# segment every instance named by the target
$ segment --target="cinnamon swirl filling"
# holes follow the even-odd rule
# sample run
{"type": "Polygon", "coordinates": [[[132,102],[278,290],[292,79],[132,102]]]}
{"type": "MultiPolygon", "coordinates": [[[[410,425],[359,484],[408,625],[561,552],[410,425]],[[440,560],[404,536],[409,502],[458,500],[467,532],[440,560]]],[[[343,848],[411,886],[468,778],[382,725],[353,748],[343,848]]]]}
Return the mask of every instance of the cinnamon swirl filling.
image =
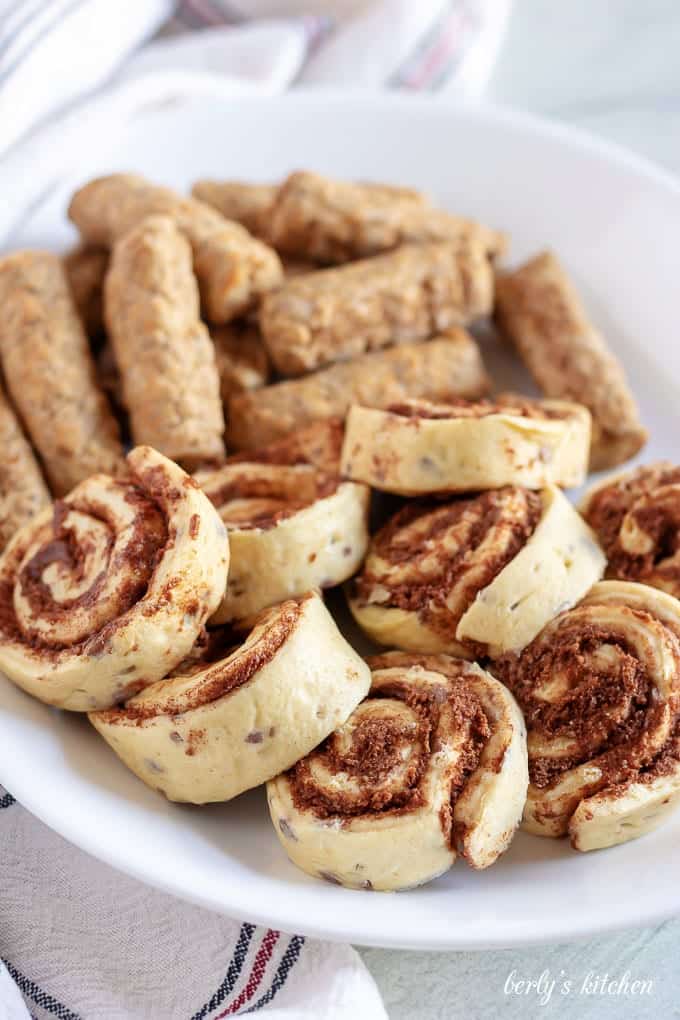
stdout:
{"type": "Polygon", "coordinates": [[[229,552],[227,534],[215,510],[193,481],[179,467],[149,447],[138,447],[128,455],[129,479],[114,479],[106,475],[93,475],[19,531],[0,559],[0,668],[17,684],[49,704],[80,711],[112,705],[166,674],[186,655],[225,592],[229,552]]]}
{"type": "Polygon", "coordinates": [[[680,597],[680,467],[661,461],[631,470],[599,485],[586,498],[581,510],[585,518],[598,535],[607,556],[607,577],[642,582],[680,597]]]}
{"type": "Polygon", "coordinates": [[[605,581],[595,586],[580,605],[551,621],[519,657],[507,659],[499,666],[500,674],[516,696],[527,721],[531,783],[525,813],[525,828],[542,835],[557,836],[569,833],[576,849],[591,849],[631,839],[657,824],[680,789],[679,725],[680,715],[680,604],[673,598],[644,585],[605,581]]]}
{"type": "Polygon", "coordinates": [[[417,656],[391,652],[368,661],[373,670],[370,694],[323,744],[268,786],[270,810],[279,838],[293,862],[315,876],[357,888],[398,889],[420,884],[447,870],[460,853],[473,868],[486,868],[506,849],[519,822],[527,787],[525,732],[521,715],[509,693],[479,666],[445,656],[417,656]]]}
{"type": "Polygon", "coordinates": [[[587,528],[562,494],[554,487],[539,493],[515,486],[485,492],[475,497],[439,503],[412,503],[403,508],[374,536],[362,571],[350,587],[350,607],[360,625],[378,642],[416,651],[444,651],[470,658],[524,646],[563,603],[573,604],[601,574],[603,559],[587,528]]]}

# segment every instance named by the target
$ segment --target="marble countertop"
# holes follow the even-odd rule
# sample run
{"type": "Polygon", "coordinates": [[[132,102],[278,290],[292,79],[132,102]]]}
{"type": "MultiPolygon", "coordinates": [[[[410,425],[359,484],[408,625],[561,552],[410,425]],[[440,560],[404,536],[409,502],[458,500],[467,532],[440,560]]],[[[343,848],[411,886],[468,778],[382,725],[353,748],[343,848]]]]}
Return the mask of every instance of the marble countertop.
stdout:
{"type": "MultiPolygon", "coordinates": [[[[535,112],[585,129],[622,144],[680,174],[680,3],[676,0],[539,0],[516,0],[509,27],[486,98],[495,103],[535,112]]],[[[360,949],[381,990],[391,1020],[484,1020],[498,1014],[510,1020],[540,1017],[573,1020],[680,1017],[680,919],[649,929],[628,931],[580,943],[478,953],[415,953],[360,949]],[[630,980],[652,982],[639,994],[626,993],[625,975],[630,980]],[[541,985],[527,988],[519,982],[532,980],[541,985]],[[565,980],[571,982],[569,994],[562,994],[565,980]],[[620,984],[603,984],[606,975],[620,984]]],[[[452,903],[451,925],[455,925],[455,907],[452,903]]]]}

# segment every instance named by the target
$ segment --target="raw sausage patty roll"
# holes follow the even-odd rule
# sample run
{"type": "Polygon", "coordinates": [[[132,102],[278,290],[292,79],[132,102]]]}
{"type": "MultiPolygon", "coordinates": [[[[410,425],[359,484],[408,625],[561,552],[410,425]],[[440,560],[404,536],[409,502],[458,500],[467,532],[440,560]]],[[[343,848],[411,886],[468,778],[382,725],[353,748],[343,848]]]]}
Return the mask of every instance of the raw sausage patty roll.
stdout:
{"type": "Polygon", "coordinates": [[[168,672],[187,655],[206,622],[223,599],[230,552],[225,528],[209,500],[181,469],[149,447],[137,447],[127,457],[130,478],[116,480],[104,474],[91,477],[20,530],[0,558],[0,669],[16,684],[44,702],[66,709],[85,711],[112,706],[168,672]]]}
{"type": "Polygon", "coordinates": [[[342,475],[384,491],[409,496],[443,492],[465,492],[512,485],[540,488],[550,483],[566,487],[581,485],[586,477],[590,446],[590,413],[580,404],[503,395],[473,404],[462,400],[440,405],[424,400],[408,400],[383,410],[354,406],[348,413],[342,457],[342,475]]]}
{"type": "Polygon", "coordinates": [[[680,787],[680,603],[671,596],[642,584],[607,581],[597,584],[579,606],[553,620],[517,659],[510,660],[500,672],[515,694],[527,720],[531,783],[524,815],[524,828],[539,835],[556,837],[568,834],[575,849],[584,851],[612,846],[640,836],[656,827],[679,802],[680,787]]]}
{"type": "Polygon", "coordinates": [[[3,391],[0,388],[0,448],[2,455],[0,462],[0,552],[16,531],[50,503],[50,495],[35,456],[3,391]]]}
{"type": "Polygon", "coordinates": [[[582,402],[591,412],[594,424],[590,466],[594,471],[612,467],[634,456],[648,440],[647,432],[640,422],[638,409],[622,367],[601,334],[591,323],[579,296],[563,268],[551,252],[543,252],[513,272],[498,275],[496,283],[496,311],[499,324],[516,348],[538,385],[546,396],[582,402]]]}
{"type": "Polygon", "coordinates": [[[244,640],[219,661],[191,666],[184,673],[151,685],[121,708],[90,714],[91,722],[125,764],[145,782],[172,800],[199,803],[227,800],[266,781],[305,755],[346,719],[370,688],[370,670],[342,637],[321,599],[313,593],[299,599],[287,601],[264,613],[244,640]]]}
{"type": "Polygon", "coordinates": [[[228,438],[232,446],[238,449],[258,447],[280,438],[315,421],[336,417],[344,418],[350,406],[355,403],[371,407],[385,407],[410,397],[422,397],[438,401],[454,397],[477,398],[489,392],[489,379],[484,367],[478,345],[464,329],[453,329],[424,343],[402,345],[358,357],[349,362],[339,363],[300,379],[286,381],[252,392],[237,394],[230,400],[228,412],[228,438]]]}
{"type": "Polygon", "coordinates": [[[447,652],[469,658],[521,650],[556,613],[576,603],[603,574],[605,559],[591,531],[560,490],[551,485],[538,493],[514,486],[490,491],[472,497],[437,503],[415,502],[401,509],[373,538],[362,571],[349,586],[350,608],[359,625],[379,644],[423,652],[447,652]]]}
{"type": "Polygon", "coordinates": [[[528,782],[525,726],[519,709],[507,689],[477,665],[444,656],[415,656],[391,651],[368,661],[373,669],[370,694],[318,749],[268,784],[269,809],[278,838],[293,863],[315,877],[358,889],[399,890],[423,884],[448,870],[458,854],[475,869],[488,868],[509,845],[521,818],[528,782]]]}
{"type": "Polygon", "coordinates": [[[192,267],[191,247],[172,219],[163,215],[146,218],[115,244],[105,286],[105,312],[107,327],[121,376],[124,402],[129,412],[133,442],[149,444],[191,471],[204,463],[220,463],[224,458],[224,423],[214,345],[200,317],[198,289],[192,267]]]}
{"type": "Polygon", "coordinates": [[[640,467],[605,480],[588,492],[580,511],[598,536],[608,560],[607,577],[643,582],[680,598],[680,468],[669,462],[662,461],[640,467]]]}
{"type": "Polygon", "coordinates": [[[143,219],[152,215],[166,215],[172,217],[190,242],[193,251],[194,267],[200,286],[202,303],[207,317],[216,324],[229,321],[251,307],[265,291],[280,284],[282,273],[281,264],[275,252],[250,234],[240,224],[227,220],[202,202],[182,196],[165,187],[157,186],[135,174],[113,174],[90,181],[75,193],[68,209],[69,216],[89,244],[109,248],[143,219]]]}
{"type": "Polygon", "coordinates": [[[309,273],[290,279],[263,300],[259,319],[264,339],[275,367],[283,376],[298,376],[326,365],[394,344],[423,340],[450,327],[464,325],[490,312],[493,300],[493,271],[484,250],[478,246],[459,250],[448,244],[406,245],[391,253],[338,268],[309,273]]]}
{"type": "MultiPolygon", "coordinates": [[[[368,543],[367,523],[370,493],[365,485],[340,480],[338,469],[338,457],[343,427],[338,423],[322,423],[312,428],[333,437],[336,447],[334,462],[320,468],[308,460],[298,439],[294,436],[288,444],[279,443],[274,450],[260,450],[251,461],[240,458],[201,480],[202,487],[217,509],[229,532],[231,553],[230,573],[224,599],[213,619],[216,624],[249,616],[288,597],[301,595],[312,588],[335,586],[354,574],[362,562],[368,543]]],[[[319,437],[318,444],[325,445],[331,441],[319,437]]]]}
{"type": "Polygon", "coordinates": [[[95,368],[84,329],[74,304],[61,260],[57,255],[34,251],[23,251],[0,259],[0,306],[2,310],[0,329],[0,356],[9,393],[44,464],[48,480],[55,495],[63,495],[92,473],[100,471],[115,474],[123,465],[123,455],[117,425],[104,395],[97,385],[95,368]]]}

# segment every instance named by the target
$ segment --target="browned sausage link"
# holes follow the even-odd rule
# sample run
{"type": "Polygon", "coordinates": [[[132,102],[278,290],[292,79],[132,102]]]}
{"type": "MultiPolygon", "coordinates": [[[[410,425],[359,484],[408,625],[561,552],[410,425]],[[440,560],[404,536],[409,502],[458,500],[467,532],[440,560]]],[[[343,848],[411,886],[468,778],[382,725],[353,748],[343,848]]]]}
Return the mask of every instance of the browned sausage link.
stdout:
{"type": "Polygon", "coordinates": [[[75,193],[68,214],[88,243],[109,248],[143,218],[158,214],[171,216],[188,239],[193,249],[194,267],[199,282],[202,303],[207,317],[217,323],[229,321],[252,306],[263,293],[280,283],[282,276],[281,264],[275,252],[250,234],[239,224],[225,219],[207,205],[193,198],[185,198],[166,188],[154,185],[141,177],[129,174],[115,174],[92,181],[75,193]]]}
{"type": "Polygon", "coordinates": [[[71,295],[61,259],[50,253],[24,251],[8,256],[0,262],[0,304],[2,311],[0,330],[0,355],[10,395],[44,464],[52,489],[57,496],[67,493],[80,481],[96,472],[116,473],[121,467],[123,458],[117,426],[105,397],[97,386],[94,366],[86,336],[71,295]]]}
{"type": "Polygon", "coordinates": [[[215,209],[224,217],[239,223],[254,235],[267,238],[267,218],[277,190],[276,185],[250,183],[239,181],[198,180],[192,187],[192,196],[215,209]]]}
{"type": "Polygon", "coordinates": [[[371,407],[385,407],[409,397],[422,397],[436,401],[457,397],[478,398],[489,391],[489,382],[477,344],[465,330],[456,328],[425,343],[401,345],[387,350],[364,355],[349,362],[340,363],[301,379],[283,382],[255,391],[236,395],[229,401],[228,440],[235,449],[252,449],[266,444],[315,421],[345,416],[351,404],[356,403],[371,407]]]}
{"type": "Polygon", "coordinates": [[[0,460],[0,550],[2,550],[15,532],[50,502],[50,496],[35,456],[4,393],[0,389],[0,446],[2,453],[0,460]]]}
{"type": "Polygon", "coordinates": [[[129,412],[134,443],[147,444],[191,470],[205,462],[219,462],[225,457],[223,438],[224,425],[214,347],[206,328],[199,318],[199,294],[192,268],[190,245],[171,218],[156,216],[143,220],[115,245],[105,287],[105,311],[107,326],[121,375],[125,405],[129,412]]]}
{"type": "Polygon", "coordinates": [[[461,252],[449,244],[406,245],[391,253],[338,268],[323,270],[287,280],[281,288],[266,297],[261,308],[260,322],[264,338],[275,366],[284,375],[293,376],[393,344],[422,340],[454,325],[463,325],[491,311],[493,299],[493,271],[484,251],[479,245],[461,252]]]}
{"type": "Polygon", "coordinates": [[[222,400],[226,404],[232,395],[248,390],[258,389],[267,383],[270,373],[269,359],[258,327],[255,323],[244,320],[237,320],[231,323],[211,329],[211,335],[213,339],[222,400]]]}
{"type": "Polygon", "coordinates": [[[614,466],[634,456],[647,441],[647,431],[640,423],[638,410],[621,365],[591,322],[573,285],[553,253],[545,252],[533,258],[514,272],[499,275],[496,285],[496,313],[499,324],[516,348],[541,390],[550,397],[576,400],[588,407],[593,417],[593,437],[591,451],[591,469],[598,470],[614,466]]]}
{"type": "Polygon", "coordinates": [[[266,224],[266,236],[271,244],[285,254],[298,255],[327,264],[337,264],[382,253],[406,243],[445,241],[457,245],[480,244],[489,256],[498,254],[505,249],[505,236],[497,231],[434,207],[424,194],[413,189],[366,182],[358,183],[336,180],[305,171],[299,171],[290,175],[278,190],[272,205],[263,219],[266,224]]]}
{"type": "Polygon", "coordinates": [[[79,246],[64,256],[64,266],[74,302],[86,332],[91,340],[96,338],[104,329],[103,311],[103,287],[109,259],[107,249],[84,246],[79,246]]]}

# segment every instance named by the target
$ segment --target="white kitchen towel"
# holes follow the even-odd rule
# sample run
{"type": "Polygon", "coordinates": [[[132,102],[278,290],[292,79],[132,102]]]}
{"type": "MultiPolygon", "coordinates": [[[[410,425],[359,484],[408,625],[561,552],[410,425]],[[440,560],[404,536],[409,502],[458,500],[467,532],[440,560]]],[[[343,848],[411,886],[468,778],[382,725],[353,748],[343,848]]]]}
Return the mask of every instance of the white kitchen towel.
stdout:
{"type": "Polygon", "coordinates": [[[0,0],[0,249],[9,246],[26,213],[77,166],[83,139],[91,146],[121,118],[131,117],[140,106],[185,92],[214,91],[235,96],[246,90],[272,94],[293,85],[432,90],[461,101],[478,98],[488,81],[505,29],[512,0],[324,0],[314,3],[298,0],[184,0],[176,7],[172,0],[0,0]],[[174,9],[174,17],[161,24],[174,9]]]}
{"type": "Polygon", "coordinates": [[[386,1020],[386,1014],[373,981],[352,947],[320,942],[236,921],[181,902],[125,876],[76,849],[24,810],[10,795],[0,788],[0,959],[0,1020],[27,1020],[27,1010],[39,1020],[213,1020],[263,1010],[271,1020],[386,1020]],[[26,1008],[17,994],[17,985],[24,997],[26,1008]]]}
{"type": "Polygon", "coordinates": [[[504,29],[511,0],[340,0],[312,3],[209,0],[185,0],[177,6],[170,0],[0,0],[0,153],[6,150],[39,122],[108,82],[116,71],[126,76],[168,69],[220,73],[279,90],[293,83],[424,89],[444,89],[460,97],[478,96],[487,81],[504,29]],[[157,39],[138,51],[156,33],[174,10],[174,16],[157,39]]]}
{"type": "MultiPolygon", "coordinates": [[[[0,0],[0,246],[7,243],[26,212],[75,166],[84,137],[91,146],[116,118],[132,116],[139,105],[183,91],[276,93],[292,85],[439,89],[464,100],[479,96],[487,81],[502,37],[511,0],[340,0],[310,3],[299,0],[188,0],[177,5],[169,0],[0,0]]],[[[68,1020],[208,1020],[265,1009],[271,1017],[376,1020],[386,1017],[376,987],[354,950],[236,922],[180,902],[121,875],[65,843],[0,790],[0,958],[0,1020],[27,1017],[19,989],[32,1017],[68,1020]]]]}

